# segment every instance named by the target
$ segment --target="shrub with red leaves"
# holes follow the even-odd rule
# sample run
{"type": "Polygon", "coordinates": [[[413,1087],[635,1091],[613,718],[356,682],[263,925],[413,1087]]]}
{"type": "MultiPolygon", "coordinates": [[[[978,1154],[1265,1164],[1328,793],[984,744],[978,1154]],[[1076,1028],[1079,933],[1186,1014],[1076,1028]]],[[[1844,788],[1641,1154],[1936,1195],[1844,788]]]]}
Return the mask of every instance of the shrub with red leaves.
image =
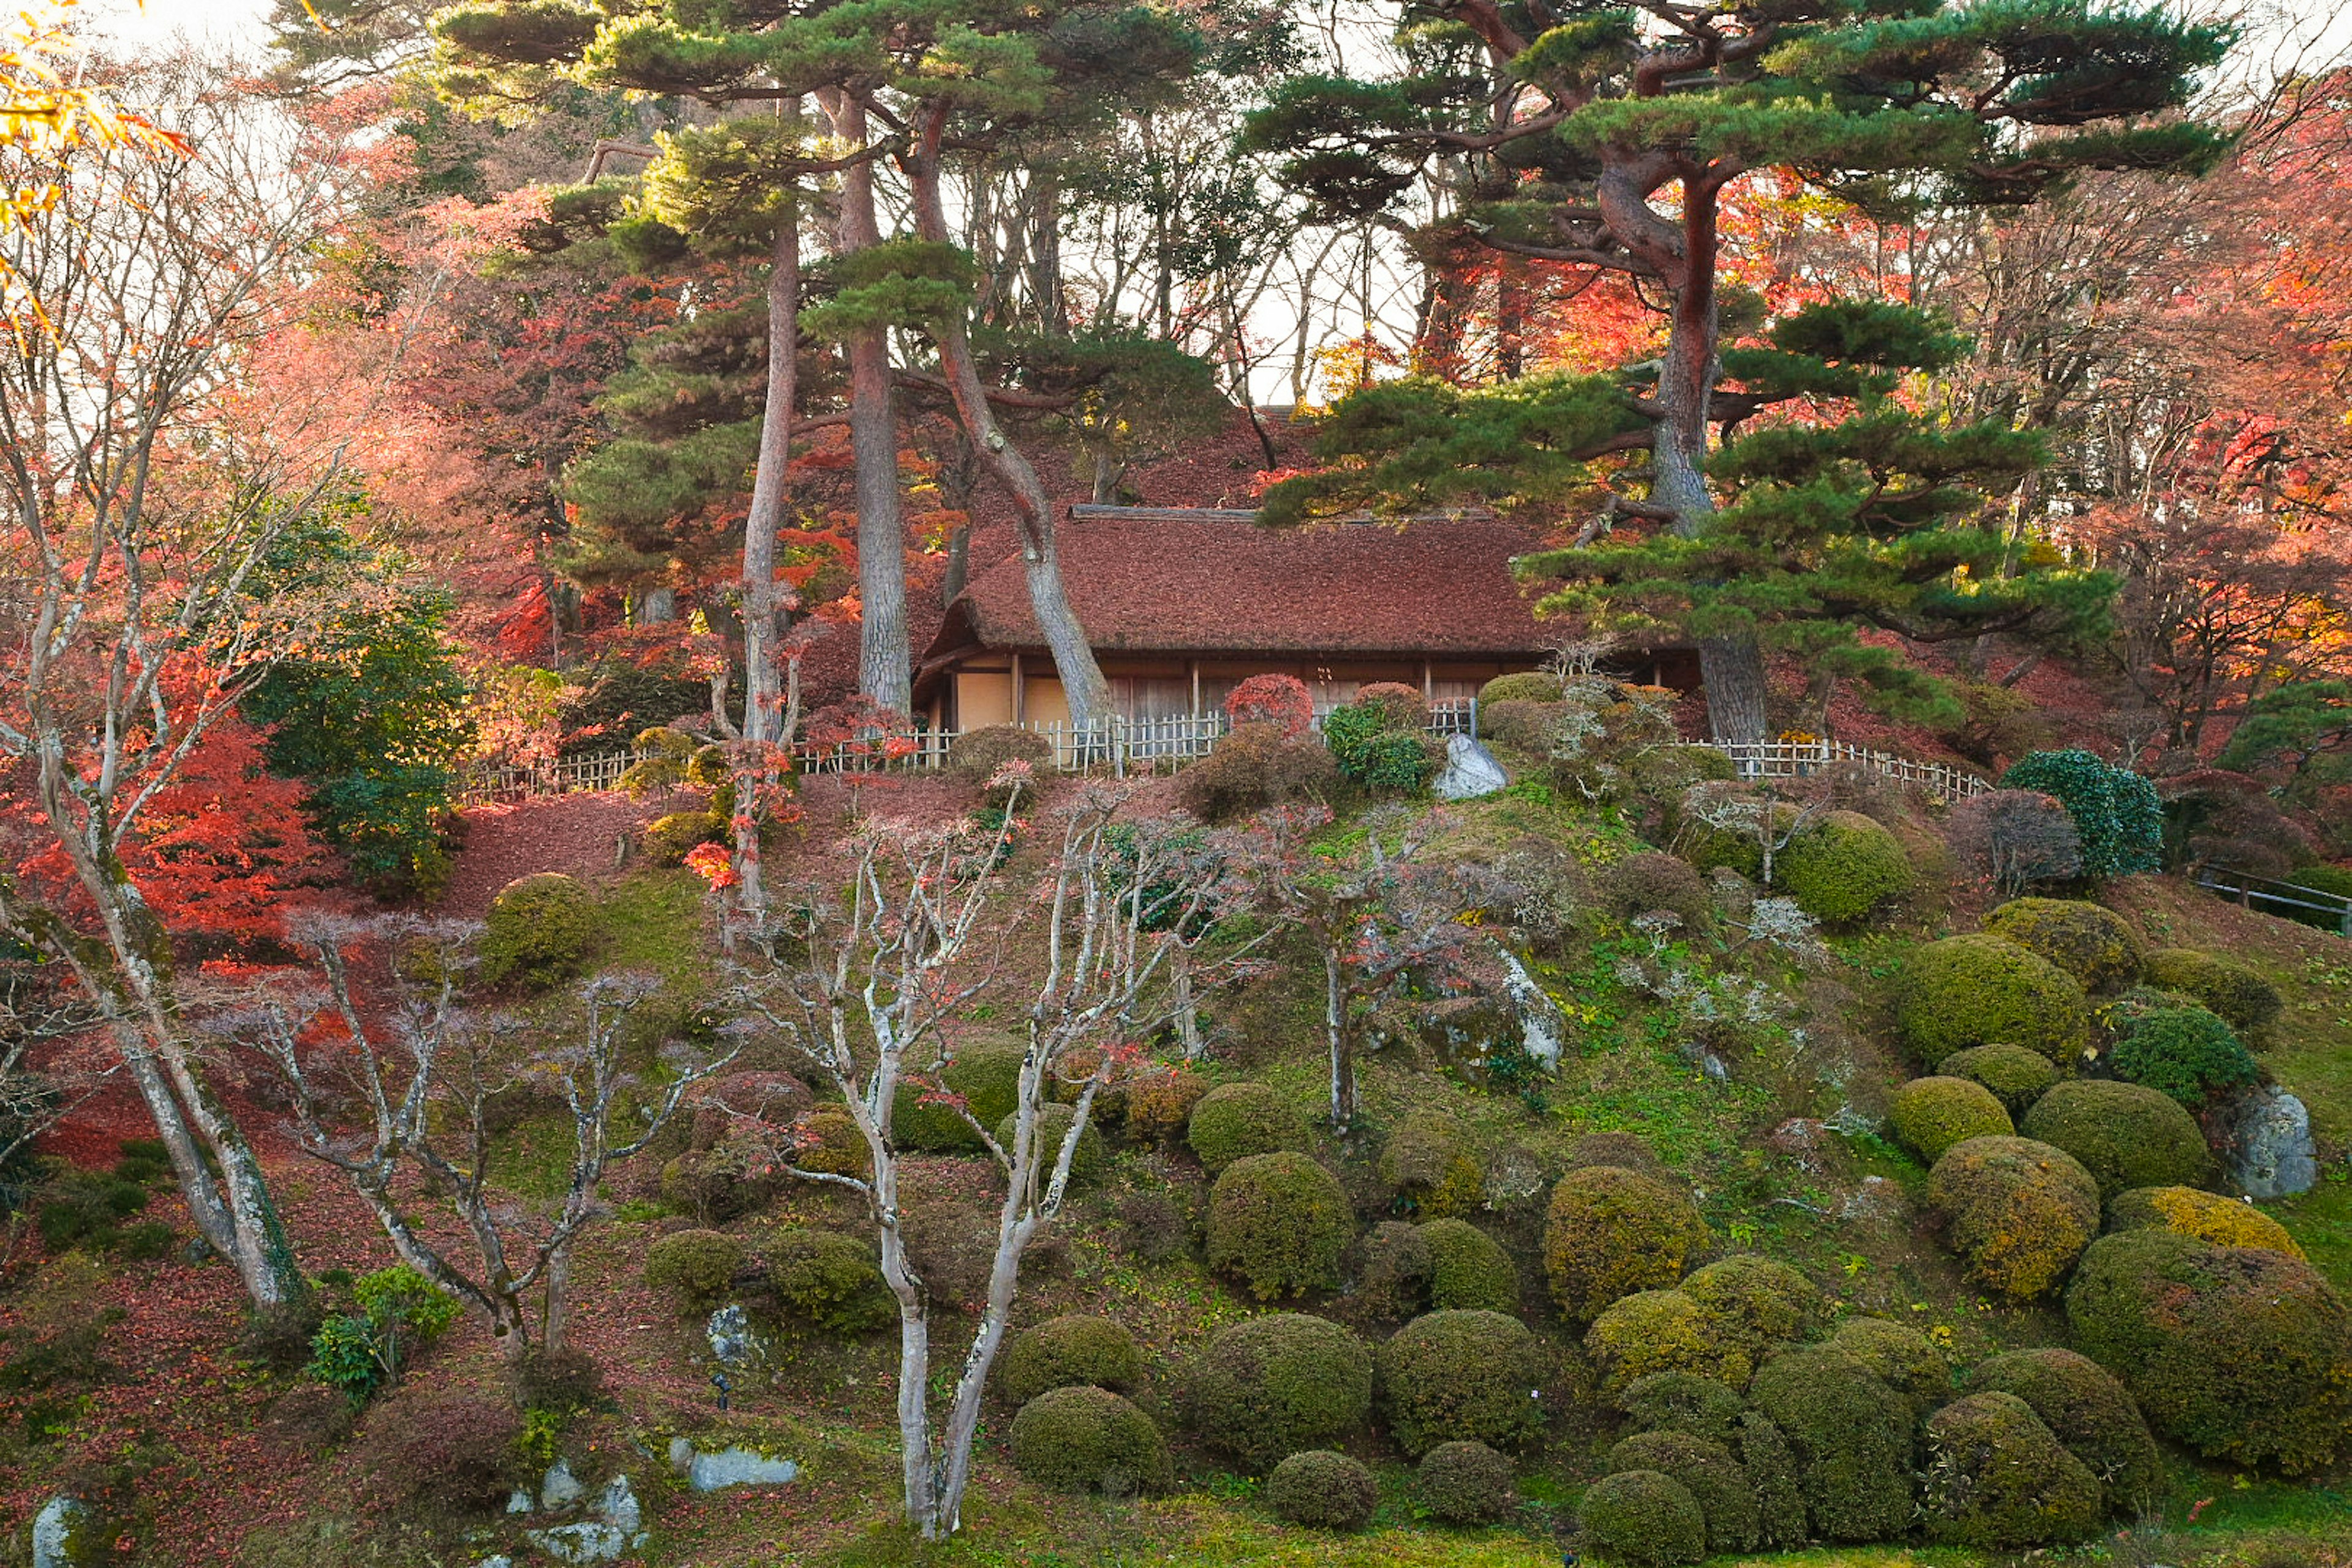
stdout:
{"type": "Polygon", "coordinates": [[[521,1434],[521,1418],[510,1401],[481,1393],[404,1387],[389,1394],[369,1413],[356,1452],[362,1473],[370,1477],[381,1500],[388,1503],[419,1505],[459,1514],[488,1511],[503,1501],[518,1472],[517,1441],[521,1434]]]}
{"type": "Polygon", "coordinates": [[[1277,674],[1264,674],[1248,678],[1238,684],[1226,698],[1223,709],[1234,729],[1255,723],[1275,725],[1285,740],[1297,740],[1311,726],[1314,715],[1312,699],[1305,684],[1294,677],[1277,674]]]}

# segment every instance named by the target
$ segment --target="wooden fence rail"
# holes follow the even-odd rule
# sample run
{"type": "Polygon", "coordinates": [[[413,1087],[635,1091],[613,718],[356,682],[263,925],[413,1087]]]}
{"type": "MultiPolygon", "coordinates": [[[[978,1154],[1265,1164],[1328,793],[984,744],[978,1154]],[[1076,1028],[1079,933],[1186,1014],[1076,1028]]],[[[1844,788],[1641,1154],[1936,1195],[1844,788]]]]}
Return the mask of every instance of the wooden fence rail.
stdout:
{"type": "Polygon", "coordinates": [[[2337,933],[2352,938],[2352,899],[2221,866],[2205,865],[2198,867],[2194,877],[2199,886],[2231,899],[2247,908],[2313,923],[2293,910],[2307,911],[2327,918],[2337,933]]]}
{"type": "Polygon", "coordinates": [[[1991,790],[1995,786],[1979,775],[1946,763],[1927,762],[1832,741],[1754,742],[1701,742],[1727,755],[1742,779],[1765,779],[1809,776],[1834,764],[1854,764],[1903,783],[1917,785],[1953,802],[1991,790]]]}

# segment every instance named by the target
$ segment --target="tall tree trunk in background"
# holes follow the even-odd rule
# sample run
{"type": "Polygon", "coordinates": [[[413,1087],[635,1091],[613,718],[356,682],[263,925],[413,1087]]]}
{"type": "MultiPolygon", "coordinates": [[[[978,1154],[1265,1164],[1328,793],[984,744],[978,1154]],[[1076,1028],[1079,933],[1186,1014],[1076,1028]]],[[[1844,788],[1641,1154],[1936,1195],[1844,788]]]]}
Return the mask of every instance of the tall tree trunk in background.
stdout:
{"type": "MultiPolygon", "coordinates": [[[[852,333],[845,343],[850,378],[850,417],[861,611],[859,690],[886,709],[905,713],[911,707],[911,671],[897,432],[887,327],[878,325],[852,333]]],[[[839,252],[845,257],[880,243],[871,161],[859,161],[842,172],[837,237],[839,252]]],[[[837,138],[848,148],[863,147],[868,131],[865,102],[846,90],[828,89],[818,97],[837,138]]]]}
{"type": "Polygon", "coordinates": [[[799,273],[798,212],[790,208],[778,220],[767,284],[768,348],[767,377],[753,489],[745,526],[743,569],[745,697],[738,737],[737,797],[732,826],[737,908],[748,920],[763,920],[767,905],[760,840],[762,797],[782,773],[782,750],[790,745],[798,715],[788,709],[778,669],[782,606],[777,583],[777,536],[788,519],[790,436],[796,401],[799,273]]]}
{"type": "MultiPolygon", "coordinates": [[[[981,460],[1013,496],[1024,573],[1033,607],[1061,680],[1074,726],[1082,729],[1109,714],[1109,689],[1077,616],[1069,604],[1060,571],[1054,509],[1034,467],[996,425],[969,342],[966,322],[953,314],[934,328],[941,365],[960,421],[981,460]]],[[[940,142],[948,110],[936,106],[926,110],[910,169],[919,232],[923,239],[945,244],[950,238],[940,188],[940,142]]]]}

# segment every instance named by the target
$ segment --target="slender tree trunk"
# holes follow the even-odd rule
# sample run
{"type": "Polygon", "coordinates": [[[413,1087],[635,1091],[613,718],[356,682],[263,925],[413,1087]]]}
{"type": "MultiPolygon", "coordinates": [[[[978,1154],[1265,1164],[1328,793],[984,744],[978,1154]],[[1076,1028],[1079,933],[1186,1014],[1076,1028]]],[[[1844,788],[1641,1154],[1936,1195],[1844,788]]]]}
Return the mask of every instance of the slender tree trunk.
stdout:
{"type": "Polygon", "coordinates": [[[797,212],[789,210],[780,217],[773,239],[766,296],[769,337],[766,395],[760,432],[753,492],[746,520],[743,566],[745,697],[740,734],[736,806],[732,825],[737,909],[755,924],[763,919],[767,905],[761,847],[761,794],[780,771],[778,752],[793,740],[778,667],[781,607],[776,572],[777,537],[788,515],[790,435],[796,400],[797,316],[799,245],[797,212]]]}
{"type": "Polygon", "coordinates": [[[1326,973],[1326,1021],[1329,1064],[1329,1113],[1333,1130],[1343,1134],[1349,1131],[1358,1104],[1352,1047],[1347,1028],[1346,1002],[1340,955],[1328,948],[1323,960],[1326,973]]]}

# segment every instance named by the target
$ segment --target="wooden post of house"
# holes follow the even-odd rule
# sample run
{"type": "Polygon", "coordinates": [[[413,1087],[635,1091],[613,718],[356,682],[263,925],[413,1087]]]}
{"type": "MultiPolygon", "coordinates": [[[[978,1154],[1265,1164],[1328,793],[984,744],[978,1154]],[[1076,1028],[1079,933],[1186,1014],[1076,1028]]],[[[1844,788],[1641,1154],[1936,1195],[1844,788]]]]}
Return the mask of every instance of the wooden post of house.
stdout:
{"type": "Polygon", "coordinates": [[[1431,660],[1424,657],[1421,662],[1421,681],[1425,704],[1433,702],[1433,679],[1431,660]]]}
{"type": "Polygon", "coordinates": [[[1025,723],[1025,684],[1021,653],[1016,650],[1011,654],[1012,721],[1016,728],[1025,723]]]}
{"type": "Polygon", "coordinates": [[[1196,720],[1202,717],[1200,661],[1196,658],[1187,659],[1187,672],[1190,684],[1190,716],[1196,720]]]}

